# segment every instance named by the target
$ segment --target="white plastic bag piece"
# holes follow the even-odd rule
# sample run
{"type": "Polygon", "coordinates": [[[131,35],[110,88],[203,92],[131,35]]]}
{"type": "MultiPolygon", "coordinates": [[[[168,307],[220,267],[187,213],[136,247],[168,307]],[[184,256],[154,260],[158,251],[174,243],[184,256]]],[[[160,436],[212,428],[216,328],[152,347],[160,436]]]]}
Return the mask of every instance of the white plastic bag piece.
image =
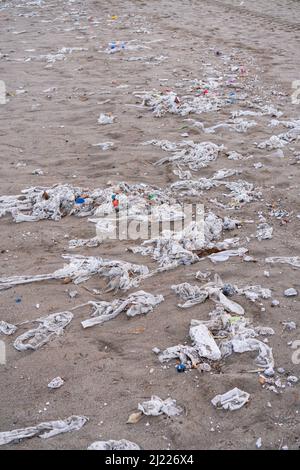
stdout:
{"type": "Polygon", "coordinates": [[[90,445],[87,449],[88,450],[119,450],[140,450],[140,448],[136,443],[123,439],[119,440],[97,441],[96,441],[90,445]]]}
{"type": "Polygon", "coordinates": [[[34,329],[29,330],[16,338],[14,342],[14,347],[19,351],[24,351],[29,349],[36,350],[43,346],[43,345],[47,343],[55,336],[61,335],[65,327],[70,323],[73,318],[73,313],[66,311],[47,315],[49,316],[42,317],[36,320],[35,321],[40,323],[38,327],[34,329]]]}
{"type": "Polygon", "coordinates": [[[187,165],[190,170],[196,171],[202,168],[207,167],[209,163],[216,160],[225,147],[219,146],[211,142],[194,143],[193,141],[184,141],[177,144],[178,150],[171,156],[164,157],[155,163],[157,165],[161,165],[168,162],[183,165],[187,165]]]}
{"type": "Polygon", "coordinates": [[[109,141],[105,142],[96,144],[93,144],[94,147],[98,147],[101,148],[102,151],[104,151],[108,150],[114,146],[114,143],[109,141]]]}
{"type": "Polygon", "coordinates": [[[17,443],[22,440],[27,438],[31,438],[35,436],[45,439],[64,433],[74,431],[81,429],[88,420],[88,418],[81,416],[71,416],[63,420],[51,421],[47,422],[43,422],[35,426],[19,429],[7,432],[0,432],[0,445],[3,445],[11,443],[17,443]]]}
{"type": "Polygon", "coordinates": [[[162,414],[166,414],[168,416],[175,416],[179,415],[183,412],[182,408],[176,405],[176,400],[169,397],[165,400],[163,400],[157,396],[153,395],[149,401],[146,401],[138,405],[138,410],[142,411],[144,415],[151,416],[157,416],[162,414]]]}
{"type": "Polygon", "coordinates": [[[237,256],[242,257],[248,252],[248,249],[242,247],[235,250],[226,250],[216,253],[214,253],[208,256],[208,257],[213,263],[226,261],[231,257],[237,256]]]}
{"type": "Polygon", "coordinates": [[[294,267],[299,268],[300,268],[300,258],[299,256],[289,257],[280,256],[278,257],[269,257],[265,259],[265,262],[268,263],[276,264],[277,263],[284,264],[288,264],[294,267]]]}
{"type": "Polygon", "coordinates": [[[48,385],[48,388],[54,389],[58,389],[59,388],[64,384],[64,380],[60,377],[58,376],[50,381],[48,385]]]}
{"type": "Polygon", "coordinates": [[[0,333],[2,333],[6,335],[10,335],[14,334],[17,330],[17,326],[14,325],[6,322],[4,321],[0,321],[0,333]]]}
{"type": "Polygon", "coordinates": [[[221,395],[216,396],[210,401],[214,406],[218,408],[223,408],[224,410],[228,410],[232,411],[240,409],[243,406],[249,401],[250,394],[239,389],[235,387],[231,390],[221,395]]]}
{"type": "Polygon", "coordinates": [[[132,317],[136,315],[149,313],[154,310],[155,307],[165,299],[162,295],[153,295],[144,291],[139,291],[132,294],[125,300],[120,299],[116,299],[110,302],[102,301],[91,301],[87,303],[93,307],[94,311],[91,318],[81,322],[83,328],[91,327],[97,324],[101,324],[114,318],[122,312],[126,311],[127,316],[132,317]]]}
{"type": "Polygon", "coordinates": [[[189,334],[193,342],[193,346],[197,351],[200,357],[203,357],[215,361],[221,359],[221,354],[220,350],[215,341],[212,335],[208,329],[204,324],[201,324],[196,326],[192,326],[190,329],[189,334]]]}
{"type": "Polygon", "coordinates": [[[256,238],[260,241],[268,239],[272,239],[273,229],[269,224],[265,223],[262,223],[257,226],[256,238]]]}
{"type": "Polygon", "coordinates": [[[222,292],[223,282],[219,276],[215,275],[214,281],[207,283],[200,287],[191,285],[192,284],[187,283],[171,286],[172,290],[174,290],[186,303],[177,305],[182,308],[188,308],[193,306],[204,301],[209,298],[213,301],[218,305],[222,305],[227,312],[233,313],[237,315],[244,315],[244,310],[242,306],[225,296],[222,292]]]}
{"type": "Polygon", "coordinates": [[[102,125],[112,124],[114,122],[115,118],[114,116],[110,115],[108,115],[101,113],[98,119],[98,123],[102,125]]]}
{"type": "Polygon", "coordinates": [[[97,274],[108,278],[109,282],[107,290],[126,290],[132,287],[137,287],[142,278],[149,274],[149,270],[146,266],[133,264],[117,260],[108,260],[96,257],[89,257],[78,255],[62,255],[63,258],[69,260],[69,264],[65,264],[63,268],[57,270],[52,273],[33,276],[14,276],[6,278],[0,278],[0,291],[19,285],[35,282],[40,282],[44,280],[71,278],[76,285],[87,280],[92,276],[97,274]]]}

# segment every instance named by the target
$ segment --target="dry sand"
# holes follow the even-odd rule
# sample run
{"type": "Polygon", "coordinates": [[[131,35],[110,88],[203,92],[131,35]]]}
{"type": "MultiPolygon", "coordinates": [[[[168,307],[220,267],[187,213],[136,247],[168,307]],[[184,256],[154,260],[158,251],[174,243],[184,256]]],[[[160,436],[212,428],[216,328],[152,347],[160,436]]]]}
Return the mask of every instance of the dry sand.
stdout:
{"type": "MultiPolygon", "coordinates": [[[[284,147],[285,158],[273,158],[270,151],[259,150],[254,145],[285,129],[267,127],[272,117],[254,117],[258,124],[243,134],[223,129],[212,135],[203,134],[178,116],[169,114],[157,120],[147,108],[132,106],[141,103],[132,93],[141,90],[172,90],[180,80],[207,77],[208,63],[222,74],[230,65],[246,67],[250,98],[262,97],[284,113],[282,120],[300,118],[300,105],[291,104],[292,80],[300,80],[299,24],[300,1],[221,1],[206,0],[198,1],[51,1],[2,1],[0,5],[1,44],[0,51],[0,80],[5,80],[9,102],[0,106],[1,194],[17,194],[26,187],[64,183],[93,188],[105,186],[108,180],[156,184],[162,187],[177,179],[169,165],[157,167],[150,164],[167,154],[158,148],[140,144],[151,139],[180,140],[184,131],[196,142],[209,140],[246,155],[253,155],[253,159],[238,162],[222,157],[197,175],[209,176],[219,168],[243,168],[242,178],[262,188],[263,198],[229,214],[242,220],[253,219],[255,224],[245,224],[237,233],[258,263],[246,263],[237,257],[215,266],[208,260],[155,276],[143,282],[141,289],[165,295],[165,302],[147,316],[129,319],[124,315],[102,325],[84,331],[79,322],[88,316],[87,310],[76,310],[74,319],[63,335],[37,351],[22,353],[15,350],[10,337],[0,337],[7,343],[7,364],[0,367],[0,432],[77,414],[89,417],[89,422],[79,431],[44,440],[36,438],[3,448],[28,449],[84,449],[94,440],[127,438],[146,449],[254,449],[257,438],[262,437],[263,449],[277,449],[286,444],[291,449],[299,449],[299,385],[280,390],[278,394],[262,388],[255,373],[247,372],[256,368],[253,354],[231,355],[209,373],[190,372],[179,375],[172,365],[164,370],[151,350],[156,346],[163,348],[187,341],[190,319],[207,319],[212,307],[211,301],[184,311],[177,307],[178,299],[170,289],[171,284],[194,280],[191,275],[199,270],[219,273],[226,282],[261,285],[272,289],[272,298],[280,299],[280,307],[271,308],[271,300],[253,303],[242,297],[238,299],[254,323],[273,327],[276,333],[270,340],[276,367],[284,367],[289,374],[299,376],[299,366],[292,363],[289,342],[299,338],[298,329],[290,333],[283,330],[281,322],[285,320],[299,321],[299,300],[282,296],[285,288],[299,288],[299,272],[286,265],[266,266],[264,256],[299,255],[299,166],[297,162],[298,142],[284,147]],[[135,425],[126,424],[127,418],[140,402],[152,394],[165,398],[170,394],[187,412],[179,418],[145,418],[135,425]],[[251,394],[250,404],[235,412],[216,411],[209,401],[218,393],[223,393],[236,386],[251,394]],[[151,50],[127,51],[110,55],[102,52],[111,40],[148,44],[151,50]],[[273,239],[260,242],[255,238],[244,239],[255,232],[260,210],[274,228],[273,239]],[[50,66],[38,56],[56,52],[63,47],[80,47],[88,50],[74,51],[50,66]],[[157,57],[162,55],[168,58],[157,65],[125,60],[132,56],[157,57]],[[287,223],[270,216],[267,203],[288,211],[287,223]],[[100,126],[97,122],[100,112],[112,112],[118,119],[113,125],[100,126]],[[65,379],[65,385],[55,392],[47,388],[48,381],[59,375],[65,379]],[[114,149],[102,151],[92,144],[113,140],[114,149]],[[31,175],[36,168],[41,168],[45,175],[31,175]],[[262,162],[262,169],[253,168],[256,162],[262,162]],[[270,271],[269,279],[263,274],[266,269],[270,271]],[[27,93],[15,94],[21,88],[27,93]],[[223,57],[230,57],[229,65],[223,57]]],[[[15,224],[9,216],[1,219],[1,275],[48,273],[62,265],[61,254],[67,251],[66,233],[72,238],[94,237],[94,226],[85,219],[67,217],[62,220],[15,224]]],[[[0,293],[0,319],[13,323],[64,310],[93,299],[82,285],[78,286],[79,297],[71,300],[66,291],[70,286],[56,281],[18,287],[0,293]]],[[[125,251],[133,242],[108,241],[96,248],[78,249],[76,253],[124,259],[154,266],[151,260],[125,251]]],[[[195,117],[207,127],[228,119],[231,110],[240,108],[235,106],[195,117]]],[[[220,216],[228,215],[209,201],[218,195],[219,189],[204,193],[201,202],[220,216]]],[[[83,285],[98,289],[104,284],[95,277],[83,285]]]]}

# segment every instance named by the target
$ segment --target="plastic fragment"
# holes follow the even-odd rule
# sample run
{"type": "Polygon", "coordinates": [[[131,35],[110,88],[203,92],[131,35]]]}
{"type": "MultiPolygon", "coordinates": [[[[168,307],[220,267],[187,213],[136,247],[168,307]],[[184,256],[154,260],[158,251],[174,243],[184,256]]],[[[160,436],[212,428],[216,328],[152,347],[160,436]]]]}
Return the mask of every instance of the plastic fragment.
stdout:
{"type": "Polygon", "coordinates": [[[76,431],[80,429],[84,426],[89,419],[83,416],[71,416],[63,420],[51,421],[47,422],[43,422],[35,426],[19,429],[7,432],[0,432],[0,445],[3,445],[11,443],[17,443],[24,439],[29,438],[36,436],[45,439],[67,432],[76,431]]]}
{"type": "Polygon", "coordinates": [[[119,440],[97,441],[96,441],[91,444],[87,449],[88,450],[117,450],[119,451],[124,450],[140,450],[140,448],[136,443],[123,439],[119,440]]]}
{"type": "Polygon", "coordinates": [[[64,384],[64,380],[60,377],[59,376],[51,380],[48,384],[48,388],[55,389],[59,388],[64,384]]]}
{"type": "Polygon", "coordinates": [[[168,416],[175,416],[179,415],[183,412],[182,408],[176,405],[176,400],[169,397],[165,400],[163,400],[157,396],[153,395],[149,401],[146,401],[138,405],[138,409],[148,416],[158,416],[162,414],[166,414],[168,416]]]}
{"type": "Polygon", "coordinates": [[[249,401],[250,394],[241,390],[237,388],[235,388],[227,392],[222,395],[218,395],[214,397],[211,401],[214,406],[218,408],[223,408],[224,410],[228,410],[232,411],[240,409],[243,406],[249,401]]]}

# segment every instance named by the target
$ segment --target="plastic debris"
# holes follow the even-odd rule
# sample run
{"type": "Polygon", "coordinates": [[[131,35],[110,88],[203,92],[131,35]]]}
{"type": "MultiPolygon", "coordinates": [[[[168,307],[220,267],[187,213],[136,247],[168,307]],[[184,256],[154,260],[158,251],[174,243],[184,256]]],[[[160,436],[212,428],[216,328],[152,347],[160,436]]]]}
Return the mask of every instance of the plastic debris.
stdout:
{"type": "Polygon", "coordinates": [[[255,350],[259,352],[255,362],[261,367],[267,368],[274,367],[274,361],[271,348],[264,342],[256,338],[260,335],[266,336],[275,334],[273,328],[259,326],[255,327],[250,325],[250,320],[242,316],[231,316],[230,314],[226,313],[223,306],[219,305],[215,310],[210,313],[210,320],[206,321],[192,320],[191,325],[195,325],[204,324],[211,331],[219,337],[223,339],[219,342],[218,346],[221,352],[222,357],[225,358],[234,352],[239,353],[255,350]]]}
{"type": "Polygon", "coordinates": [[[284,295],[287,297],[291,297],[299,295],[298,294],[297,290],[293,288],[288,288],[290,289],[286,289],[284,292],[284,295]]]}
{"type": "Polygon", "coordinates": [[[178,114],[182,116],[186,116],[191,113],[195,114],[199,114],[210,111],[217,111],[226,105],[226,101],[218,97],[218,95],[213,94],[202,96],[187,96],[182,99],[179,98],[175,92],[169,92],[165,94],[160,94],[155,91],[140,96],[143,100],[142,104],[148,107],[152,110],[155,117],[161,117],[167,113],[178,114]]]}
{"type": "Polygon", "coordinates": [[[240,409],[243,406],[249,401],[250,394],[239,389],[235,387],[235,388],[227,392],[222,395],[218,395],[214,397],[211,401],[213,405],[217,408],[223,408],[224,410],[228,410],[232,411],[240,409]]]}
{"type": "Polygon", "coordinates": [[[101,324],[114,318],[125,310],[128,317],[132,317],[136,315],[149,313],[160,303],[165,299],[162,295],[157,295],[155,296],[149,293],[143,291],[139,291],[132,294],[126,299],[116,299],[111,302],[99,301],[91,301],[87,303],[94,308],[92,318],[85,320],[81,322],[83,328],[91,327],[97,324],[101,324]]]}
{"type": "Polygon", "coordinates": [[[101,241],[98,236],[97,236],[90,239],[73,239],[69,241],[69,245],[68,248],[70,249],[74,249],[80,247],[98,247],[101,242],[101,241]]]}
{"type": "Polygon", "coordinates": [[[256,234],[256,238],[260,241],[273,238],[272,237],[273,229],[273,227],[272,227],[266,223],[263,223],[258,225],[256,234]]]}
{"type": "Polygon", "coordinates": [[[296,323],[292,321],[283,321],[282,324],[283,325],[285,330],[292,331],[296,329],[297,327],[296,323]]]}
{"type": "Polygon", "coordinates": [[[258,449],[262,447],[262,441],[261,437],[257,439],[256,444],[256,448],[258,449]]]}
{"type": "Polygon", "coordinates": [[[117,290],[126,290],[132,287],[137,287],[142,277],[150,273],[147,267],[142,265],[138,265],[116,260],[107,260],[95,257],[87,257],[79,255],[63,255],[61,256],[70,262],[62,268],[48,274],[19,276],[14,276],[6,278],[0,278],[0,291],[19,285],[54,279],[63,279],[70,278],[76,285],[87,280],[92,276],[97,274],[110,280],[106,291],[117,290]],[[136,278],[132,275],[137,274],[136,278]]]}
{"type": "Polygon", "coordinates": [[[184,308],[188,308],[193,306],[199,303],[203,303],[206,299],[210,298],[212,300],[218,305],[222,305],[226,311],[239,315],[243,315],[244,311],[243,307],[235,302],[229,299],[224,295],[222,291],[223,287],[223,282],[219,276],[215,274],[214,281],[206,283],[206,284],[200,287],[191,285],[192,284],[187,283],[171,286],[172,289],[179,295],[181,299],[185,300],[185,304],[179,304],[179,307],[184,308]]]}
{"type": "MultiPolygon", "coordinates": [[[[175,199],[164,191],[155,186],[151,186],[143,183],[130,185],[123,182],[114,187],[98,188],[91,190],[85,188],[75,187],[67,184],[61,185],[55,185],[51,187],[35,187],[24,189],[19,195],[9,196],[0,196],[0,218],[10,213],[14,221],[18,223],[27,221],[31,222],[40,220],[49,219],[57,221],[66,216],[75,216],[79,217],[96,216],[101,217],[113,213],[114,209],[111,203],[111,198],[112,192],[117,191],[119,204],[120,208],[125,207],[127,217],[133,217],[136,219],[142,215],[144,220],[147,220],[149,205],[146,201],[149,195],[155,193],[155,197],[151,201],[151,207],[157,211],[157,217],[160,216],[162,203],[164,203],[164,211],[165,213],[170,205],[173,212],[174,210],[175,199]],[[80,201],[79,205],[76,201],[80,201]]],[[[167,216],[168,221],[170,218],[170,207],[167,216]]]]}
{"type": "Polygon", "coordinates": [[[207,213],[204,218],[204,222],[192,222],[186,226],[183,230],[173,231],[167,230],[163,231],[159,237],[144,241],[142,245],[130,248],[135,253],[140,253],[144,256],[150,256],[159,263],[160,266],[170,269],[182,264],[187,265],[197,262],[203,257],[207,256],[210,252],[225,250],[232,246],[237,244],[238,239],[226,239],[222,242],[218,242],[221,236],[223,229],[223,224],[222,220],[212,213],[207,213]]]}
{"type": "Polygon", "coordinates": [[[0,323],[0,333],[2,333],[6,335],[10,335],[14,334],[17,330],[17,326],[14,325],[1,320],[0,323]]]}
{"type": "Polygon", "coordinates": [[[299,381],[298,377],[294,376],[290,375],[292,376],[288,376],[287,379],[287,381],[293,383],[297,383],[299,381]]]}
{"type": "Polygon", "coordinates": [[[276,264],[277,263],[284,264],[288,264],[294,267],[299,268],[300,268],[300,257],[297,256],[293,257],[286,257],[280,256],[282,257],[269,257],[265,259],[265,262],[268,263],[276,264]]]}
{"type": "Polygon", "coordinates": [[[199,325],[195,326],[191,326],[189,334],[193,342],[193,345],[200,357],[203,357],[212,360],[221,360],[221,353],[212,335],[208,329],[203,323],[199,325]]]}
{"type": "Polygon", "coordinates": [[[10,213],[16,223],[30,221],[31,222],[46,219],[58,220],[67,215],[90,215],[93,210],[94,200],[103,193],[95,192],[92,197],[85,198],[85,204],[75,204],[75,201],[79,199],[85,192],[82,188],[78,188],[68,185],[56,185],[50,188],[44,187],[34,187],[23,190],[21,195],[9,196],[4,196],[0,197],[0,217],[10,213]]]}
{"type": "Polygon", "coordinates": [[[248,252],[248,249],[244,248],[239,248],[235,250],[227,250],[221,251],[218,253],[214,253],[208,256],[208,257],[213,263],[220,262],[226,261],[231,257],[237,256],[242,257],[248,252]]]}
{"type": "MultiPolygon", "coordinates": [[[[238,353],[242,353],[250,351],[258,351],[258,355],[255,361],[258,366],[268,369],[274,367],[274,361],[273,357],[272,350],[267,344],[253,337],[249,337],[250,332],[243,328],[235,334],[231,340],[226,340],[221,342],[220,347],[221,352],[223,357],[225,357],[233,352],[238,353]]],[[[255,337],[255,331],[254,334],[255,337]]]]}
{"type": "Polygon", "coordinates": [[[153,395],[149,401],[146,401],[138,405],[138,409],[148,416],[158,416],[162,414],[166,414],[168,416],[175,416],[180,415],[183,411],[183,409],[177,405],[175,400],[169,397],[165,400],[163,400],[157,396],[153,395]]]}
{"type": "Polygon", "coordinates": [[[156,162],[156,165],[160,165],[167,162],[172,163],[179,163],[188,166],[190,170],[196,171],[207,166],[211,162],[216,160],[223,149],[223,146],[219,146],[213,143],[209,142],[203,142],[198,144],[191,141],[187,141],[176,145],[182,148],[179,152],[175,152],[172,156],[165,157],[156,162]]]}
{"type": "Polygon", "coordinates": [[[50,438],[63,433],[75,431],[81,429],[88,420],[88,418],[81,416],[71,416],[63,420],[51,421],[47,422],[43,422],[35,426],[19,429],[7,432],[0,432],[0,445],[3,445],[11,443],[17,443],[24,439],[31,438],[37,436],[43,439],[50,438]]]}
{"type": "Polygon", "coordinates": [[[181,373],[184,372],[185,372],[186,368],[185,364],[181,363],[179,364],[177,364],[176,367],[177,372],[181,373]]]}
{"type": "Polygon", "coordinates": [[[32,171],[32,174],[35,175],[40,175],[40,176],[44,175],[44,173],[42,169],[36,169],[32,171]]]}
{"type": "Polygon", "coordinates": [[[43,346],[43,345],[47,343],[54,337],[62,334],[65,327],[70,323],[73,318],[73,313],[66,311],[52,314],[36,320],[34,321],[40,323],[38,327],[30,330],[17,337],[14,343],[14,347],[19,351],[24,351],[29,349],[36,350],[43,346]]]}
{"type": "Polygon", "coordinates": [[[109,141],[105,142],[96,144],[93,144],[94,147],[100,147],[102,151],[104,151],[108,150],[114,146],[114,143],[109,141]]]}
{"type": "Polygon", "coordinates": [[[98,120],[98,123],[102,125],[112,124],[114,122],[115,118],[114,116],[110,115],[108,115],[101,113],[98,120]]]}
{"type": "Polygon", "coordinates": [[[58,376],[50,381],[50,383],[48,383],[48,388],[54,389],[58,389],[59,388],[64,384],[64,380],[60,377],[58,376]]]}
{"type": "Polygon", "coordinates": [[[87,449],[88,450],[129,450],[140,450],[140,448],[136,443],[123,439],[119,440],[97,441],[96,441],[90,445],[87,449]]]}

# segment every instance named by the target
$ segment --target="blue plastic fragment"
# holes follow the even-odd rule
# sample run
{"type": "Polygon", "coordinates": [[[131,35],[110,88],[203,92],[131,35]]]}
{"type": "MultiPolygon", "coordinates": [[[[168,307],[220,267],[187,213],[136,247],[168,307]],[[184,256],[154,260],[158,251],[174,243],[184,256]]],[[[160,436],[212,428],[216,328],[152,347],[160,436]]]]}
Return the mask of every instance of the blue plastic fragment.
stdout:
{"type": "Polygon", "coordinates": [[[176,366],[177,372],[184,372],[186,370],[186,366],[182,363],[181,363],[176,366]]]}
{"type": "Polygon", "coordinates": [[[83,204],[85,201],[85,199],[81,197],[78,197],[75,201],[76,204],[83,204]]]}

